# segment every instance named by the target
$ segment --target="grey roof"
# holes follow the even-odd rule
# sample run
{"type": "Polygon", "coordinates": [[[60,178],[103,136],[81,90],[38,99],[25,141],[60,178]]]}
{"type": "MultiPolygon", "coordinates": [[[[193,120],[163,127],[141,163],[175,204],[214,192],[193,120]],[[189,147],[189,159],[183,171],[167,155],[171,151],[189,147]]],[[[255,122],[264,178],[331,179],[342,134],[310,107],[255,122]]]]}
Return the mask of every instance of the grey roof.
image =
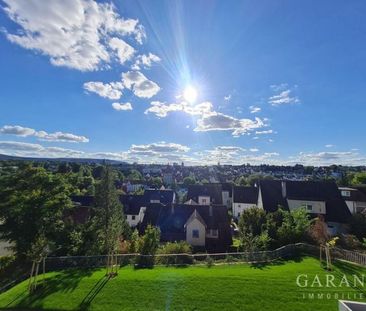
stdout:
{"type": "Polygon", "coordinates": [[[287,199],[317,201],[324,201],[326,206],[326,211],[325,220],[328,221],[343,223],[347,223],[351,215],[351,214],[337,186],[334,182],[327,181],[323,182],[307,181],[290,181],[268,180],[261,180],[260,182],[261,196],[262,194],[263,207],[266,211],[271,212],[276,211],[280,205],[288,210],[287,199]],[[284,198],[282,194],[282,182],[286,187],[286,197],[284,198]]]}
{"type": "Polygon", "coordinates": [[[258,187],[256,187],[234,186],[234,197],[233,202],[236,203],[256,204],[257,204],[258,200],[258,187]]]}
{"type": "Polygon", "coordinates": [[[221,184],[218,183],[216,184],[192,185],[191,184],[188,188],[187,200],[192,199],[197,202],[199,201],[198,198],[200,196],[210,196],[211,200],[211,203],[220,205],[221,203],[222,205],[222,188],[221,184]]]}

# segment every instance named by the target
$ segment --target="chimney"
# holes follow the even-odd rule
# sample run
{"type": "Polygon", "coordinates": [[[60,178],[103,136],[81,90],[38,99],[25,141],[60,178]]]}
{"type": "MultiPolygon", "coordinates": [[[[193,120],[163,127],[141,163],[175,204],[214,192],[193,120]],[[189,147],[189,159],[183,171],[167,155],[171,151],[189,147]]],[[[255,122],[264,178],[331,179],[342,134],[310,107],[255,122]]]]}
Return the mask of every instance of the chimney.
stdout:
{"type": "Polygon", "coordinates": [[[212,217],[213,215],[213,208],[211,204],[209,207],[209,216],[212,217]]]}
{"type": "Polygon", "coordinates": [[[286,182],[284,181],[281,182],[282,193],[282,197],[285,198],[286,198],[287,195],[286,182]]]}

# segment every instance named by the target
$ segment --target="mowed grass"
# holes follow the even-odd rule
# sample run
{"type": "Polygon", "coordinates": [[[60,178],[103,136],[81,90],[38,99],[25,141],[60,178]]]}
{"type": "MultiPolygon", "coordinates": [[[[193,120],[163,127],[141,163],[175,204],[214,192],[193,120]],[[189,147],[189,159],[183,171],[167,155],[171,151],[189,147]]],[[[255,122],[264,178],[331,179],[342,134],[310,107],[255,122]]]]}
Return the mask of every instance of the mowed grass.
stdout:
{"type": "MultiPolygon", "coordinates": [[[[366,296],[363,288],[346,287],[336,288],[299,288],[296,284],[296,279],[299,274],[307,274],[310,281],[317,274],[323,283],[328,272],[320,268],[319,261],[313,258],[304,258],[297,261],[282,261],[266,265],[250,265],[246,264],[228,265],[220,265],[211,267],[201,266],[192,266],[184,268],[168,267],[156,267],[152,269],[141,269],[135,270],[131,267],[121,268],[117,277],[108,280],[104,275],[105,269],[91,270],[80,270],[72,269],[60,272],[48,273],[43,287],[38,288],[36,293],[30,296],[27,292],[27,281],[20,283],[8,291],[0,295],[0,309],[18,309],[85,310],[238,310],[287,310],[292,311],[303,310],[338,310],[337,299],[333,296],[338,293],[350,295],[346,299],[358,297],[362,294],[366,296]],[[331,298],[309,298],[308,295],[314,293],[331,294],[331,298]]],[[[338,281],[345,273],[351,281],[353,274],[360,275],[366,272],[363,268],[350,264],[337,262],[333,274],[338,281]]]]}

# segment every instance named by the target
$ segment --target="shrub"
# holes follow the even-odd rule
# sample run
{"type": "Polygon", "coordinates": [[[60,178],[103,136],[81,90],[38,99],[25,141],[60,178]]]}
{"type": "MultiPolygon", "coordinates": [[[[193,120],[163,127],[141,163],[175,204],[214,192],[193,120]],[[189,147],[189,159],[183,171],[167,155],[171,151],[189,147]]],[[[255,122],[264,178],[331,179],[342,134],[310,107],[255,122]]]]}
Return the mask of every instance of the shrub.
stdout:
{"type": "Polygon", "coordinates": [[[361,249],[365,247],[363,245],[355,235],[347,234],[343,234],[340,236],[339,243],[338,243],[341,248],[350,249],[350,250],[361,249]]]}
{"type": "Polygon", "coordinates": [[[155,260],[155,254],[158,248],[160,239],[160,230],[150,225],[148,225],[143,236],[139,237],[136,244],[137,250],[142,256],[137,256],[135,265],[138,267],[153,267],[155,260]]]}
{"type": "Polygon", "coordinates": [[[4,270],[7,267],[12,263],[15,261],[15,256],[11,255],[7,256],[4,256],[0,257],[0,271],[4,270]]]}
{"type": "Polygon", "coordinates": [[[162,246],[158,249],[157,254],[179,254],[176,256],[160,256],[156,258],[156,262],[161,264],[170,265],[183,265],[192,264],[193,260],[190,254],[192,254],[191,246],[186,242],[185,241],[182,241],[178,242],[172,242],[174,243],[169,242],[162,246]]]}
{"type": "Polygon", "coordinates": [[[214,259],[208,255],[206,259],[206,264],[208,268],[212,267],[214,264],[214,259]]]}

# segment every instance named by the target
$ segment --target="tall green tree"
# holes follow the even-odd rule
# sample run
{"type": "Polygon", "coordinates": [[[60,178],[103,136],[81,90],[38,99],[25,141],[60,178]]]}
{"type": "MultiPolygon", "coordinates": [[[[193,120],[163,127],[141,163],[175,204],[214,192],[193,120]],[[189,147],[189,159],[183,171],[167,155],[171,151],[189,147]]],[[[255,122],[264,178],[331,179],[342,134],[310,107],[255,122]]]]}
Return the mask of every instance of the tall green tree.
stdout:
{"type": "Polygon", "coordinates": [[[351,180],[352,185],[355,185],[366,184],[366,172],[359,172],[357,173],[353,176],[352,182],[351,180]]]}
{"type": "Polygon", "coordinates": [[[115,179],[115,173],[108,165],[102,170],[101,180],[96,187],[94,225],[95,223],[95,232],[97,233],[100,252],[109,254],[114,252],[117,250],[120,239],[126,235],[128,229],[128,225],[123,214],[123,207],[119,199],[116,187],[114,183],[115,179]]]}
{"type": "Polygon", "coordinates": [[[25,256],[30,252],[35,241],[41,236],[48,241],[58,247],[57,242],[58,238],[63,231],[65,226],[63,215],[65,209],[71,208],[72,204],[69,195],[70,187],[60,174],[53,175],[41,167],[35,167],[29,165],[19,168],[14,174],[0,177],[0,234],[3,238],[12,242],[14,250],[18,256],[25,256]]]}

